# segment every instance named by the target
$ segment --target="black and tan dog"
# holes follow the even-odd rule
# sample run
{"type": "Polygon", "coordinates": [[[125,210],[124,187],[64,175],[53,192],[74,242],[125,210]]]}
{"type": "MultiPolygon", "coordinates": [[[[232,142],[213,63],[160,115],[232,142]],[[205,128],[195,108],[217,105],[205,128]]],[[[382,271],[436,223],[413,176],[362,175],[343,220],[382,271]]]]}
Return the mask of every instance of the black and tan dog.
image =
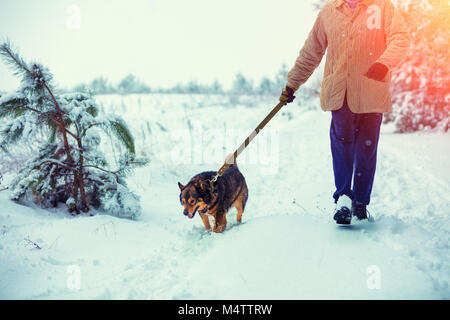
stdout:
{"type": "Polygon", "coordinates": [[[211,229],[209,220],[209,216],[213,216],[215,221],[212,230],[215,232],[221,232],[225,230],[227,222],[226,217],[228,210],[232,207],[237,208],[237,223],[241,222],[248,196],[248,190],[245,179],[239,170],[236,164],[232,164],[225,172],[214,184],[214,192],[211,191],[209,180],[215,176],[217,172],[211,171],[203,172],[195,176],[184,187],[181,183],[177,183],[180,189],[180,201],[184,208],[184,215],[191,219],[195,216],[196,212],[198,211],[207,230],[211,229]]]}

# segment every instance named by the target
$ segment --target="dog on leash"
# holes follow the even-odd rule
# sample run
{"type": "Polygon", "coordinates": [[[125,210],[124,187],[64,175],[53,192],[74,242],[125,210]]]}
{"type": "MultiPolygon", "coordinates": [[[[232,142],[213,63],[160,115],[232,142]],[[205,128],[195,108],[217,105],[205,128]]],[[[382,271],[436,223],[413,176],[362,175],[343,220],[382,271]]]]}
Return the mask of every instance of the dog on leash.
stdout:
{"type": "Polygon", "coordinates": [[[195,176],[185,185],[178,182],[180,190],[180,200],[181,204],[184,208],[183,214],[191,220],[198,211],[206,230],[210,230],[211,226],[209,220],[210,216],[214,217],[213,231],[219,233],[225,230],[227,222],[226,215],[231,207],[235,207],[237,211],[237,222],[241,223],[243,214],[248,197],[248,190],[245,179],[235,163],[234,163],[220,176],[214,184],[213,192],[210,186],[210,180],[218,173],[213,171],[203,172],[195,176]]]}

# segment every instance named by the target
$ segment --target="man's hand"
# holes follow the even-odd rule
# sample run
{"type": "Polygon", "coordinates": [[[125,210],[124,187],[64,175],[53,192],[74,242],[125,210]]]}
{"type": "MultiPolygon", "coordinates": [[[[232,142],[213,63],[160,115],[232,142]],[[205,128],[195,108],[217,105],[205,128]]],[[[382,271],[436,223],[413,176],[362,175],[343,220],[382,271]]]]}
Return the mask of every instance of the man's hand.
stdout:
{"type": "Polygon", "coordinates": [[[378,62],[375,62],[369,69],[365,75],[369,78],[370,78],[377,81],[383,81],[388,71],[389,70],[387,66],[378,62]]]}
{"type": "Polygon", "coordinates": [[[289,103],[293,102],[295,98],[294,93],[294,89],[293,89],[286,85],[284,89],[283,87],[282,93],[279,99],[280,102],[284,102],[289,103]]]}

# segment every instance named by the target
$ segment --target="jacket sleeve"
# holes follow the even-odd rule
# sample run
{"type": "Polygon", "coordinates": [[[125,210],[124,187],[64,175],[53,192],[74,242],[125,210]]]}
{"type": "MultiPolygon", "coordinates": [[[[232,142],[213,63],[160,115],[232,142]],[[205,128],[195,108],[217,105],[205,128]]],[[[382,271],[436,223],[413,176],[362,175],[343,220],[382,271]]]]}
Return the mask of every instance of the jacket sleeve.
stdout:
{"type": "Polygon", "coordinates": [[[327,47],[327,38],[322,19],[322,11],[319,13],[312,30],[302,48],[293,68],[289,72],[287,78],[287,85],[296,91],[302,84],[306,82],[320,63],[327,47]]]}
{"type": "Polygon", "coordinates": [[[387,7],[385,8],[384,21],[384,25],[386,40],[386,49],[377,61],[387,66],[391,70],[396,69],[404,60],[408,54],[410,49],[410,36],[406,25],[399,11],[394,6],[391,1],[387,1],[387,7]]]}

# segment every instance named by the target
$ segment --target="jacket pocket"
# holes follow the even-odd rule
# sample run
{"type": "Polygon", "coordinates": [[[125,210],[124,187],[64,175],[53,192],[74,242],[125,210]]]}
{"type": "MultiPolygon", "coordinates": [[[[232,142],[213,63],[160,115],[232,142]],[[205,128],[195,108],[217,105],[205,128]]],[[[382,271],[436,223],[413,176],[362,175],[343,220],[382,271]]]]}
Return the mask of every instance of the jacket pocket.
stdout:
{"type": "Polygon", "coordinates": [[[360,103],[361,113],[380,112],[387,112],[390,107],[390,81],[379,81],[371,79],[363,75],[361,78],[360,103]]]}

